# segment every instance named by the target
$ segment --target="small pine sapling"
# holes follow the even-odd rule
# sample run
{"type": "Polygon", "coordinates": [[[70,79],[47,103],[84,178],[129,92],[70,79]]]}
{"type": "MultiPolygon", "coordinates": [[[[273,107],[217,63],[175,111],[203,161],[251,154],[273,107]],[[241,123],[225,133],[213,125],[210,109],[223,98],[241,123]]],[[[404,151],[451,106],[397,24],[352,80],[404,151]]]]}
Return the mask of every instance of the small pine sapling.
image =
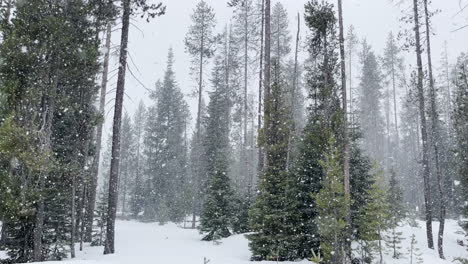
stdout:
{"type": "Polygon", "coordinates": [[[402,204],[402,192],[398,184],[395,171],[392,168],[391,172],[391,176],[389,184],[389,193],[388,197],[389,213],[388,225],[389,229],[385,236],[385,240],[386,246],[392,250],[392,258],[396,259],[400,258],[401,254],[402,253],[398,251],[401,249],[402,233],[397,230],[399,226],[401,219],[405,217],[405,213],[402,204]]]}
{"type": "Polygon", "coordinates": [[[93,226],[94,226],[92,235],[92,239],[91,246],[103,246],[105,237],[106,226],[107,204],[107,200],[105,195],[108,192],[103,189],[105,188],[101,188],[99,195],[99,197],[96,208],[95,209],[94,219],[95,219],[93,226]]]}
{"type": "Polygon", "coordinates": [[[417,246],[416,236],[413,234],[412,233],[411,239],[410,246],[408,250],[409,257],[410,261],[410,264],[422,264],[423,262],[423,260],[421,256],[422,254],[417,246]]]}

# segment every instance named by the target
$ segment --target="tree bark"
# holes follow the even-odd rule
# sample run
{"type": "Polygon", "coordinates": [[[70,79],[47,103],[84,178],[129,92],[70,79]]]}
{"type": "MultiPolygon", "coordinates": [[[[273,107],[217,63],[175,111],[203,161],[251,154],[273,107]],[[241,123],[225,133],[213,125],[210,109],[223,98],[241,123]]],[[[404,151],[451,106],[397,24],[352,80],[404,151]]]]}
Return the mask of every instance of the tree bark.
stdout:
{"type": "Polygon", "coordinates": [[[86,221],[86,229],[84,241],[87,242],[91,242],[92,236],[92,231],[94,216],[95,205],[97,193],[97,184],[99,172],[100,156],[102,145],[102,138],[104,121],[105,111],[105,103],[106,98],[109,64],[110,50],[112,27],[110,22],[107,23],[105,49],[103,65],[103,70],[101,83],[101,87],[99,107],[99,112],[104,120],[97,126],[96,139],[96,149],[95,158],[93,162],[93,171],[91,175],[88,200],[87,206],[86,221]]]}
{"type": "MultiPolygon", "coordinates": [[[[396,139],[397,148],[399,145],[399,133],[398,122],[397,103],[396,84],[396,78],[395,59],[395,54],[392,53],[392,78],[393,98],[394,118],[395,125],[396,139]]],[[[392,36],[392,42],[394,41],[392,36]]],[[[394,46],[393,43],[392,46],[394,46]]]]}
{"type": "Polygon", "coordinates": [[[75,252],[76,232],[76,225],[74,224],[76,220],[75,214],[76,212],[76,178],[75,174],[73,174],[72,179],[72,185],[71,204],[71,224],[72,222],[71,229],[70,244],[71,258],[75,258],[75,252]]]}
{"type": "Polygon", "coordinates": [[[418,90],[419,108],[421,123],[421,133],[423,149],[423,169],[424,191],[424,196],[426,224],[426,231],[428,247],[432,249],[434,248],[432,228],[432,203],[430,185],[429,153],[428,142],[427,123],[425,109],[425,104],[423,82],[423,68],[421,55],[422,53],[421,48],[419,15],[418,0],[413,0],[414,26],[416,45],[417,68],[418,74],[417,86],[418,90]]]}
{"type": "Polygon", "coordinates": [[[436,172],[440,203],[440,213],[439,218],[440,224],[438,234],[438,251],[440,259],[445,259],[444,255],[443,246],[443,239],[445,223],[446,208],[446,204],[444,192],[443,181],[443,176],[440,168],[439,159],[440,158],[439,153],[438,144],[439,138],[438,134],[439,126],[438,114],[436,102],[436,92],[434,82],[432,64],[431,49],[430,30],[430,15],[428,9],[428,1],[424,0],[425,19],[426,29],[426,41],[427,49],[428,67],[430,90],[430,94],[432,126],[431,132],[432,142],[434,150],[434,158],[435,162],[436,172]]]}
{"type": "MultiPolygon", "coordinates": [[[[204,60],[205,36],[204,31],[205,29],[203,25],[201,35],[199,60],[199,67],[198,102],[197,116],[196,125],[196,133],[197,149],[199,152],[201,145],[201,118],[203,91],[203,64],[204,60]]],[[[196,218],[197,208],[199,203],[200,181],[200,170],[199,172],[200,164],[200,160],[199,155],[197,155],[196,170],[195,174],[196,180],[195,184],[196,188],[193,204],[192,226],[193,230],[196,226],[196,218]]],[[[204,13],[202,13],[202,19],[204,22],[204,13]]]]}
{"type": "Polygon", "coordinates": [[[2,223],[0,235],[0,250],[4,250],[3,249],[6,242],[7,236],[8,229],[7,231],[8,225],[6,218],[5,216],[2,220],[2,223]]]}
{"type": "Polygon", "coordinates": [[[287,158],[286,169],[289,170],[291,161],[291,156],[293,140],[296,135],[295,113],[296,107],[295,103],[296,97],[296,93],[298,82],[298,55],[300,36],[300,15],[298,12],[297,23],[296,45],[295,48],[294,67],[293,80],[293,84],[291,92],[291,110],[290,108],[291,116],[291,126],[288,141],[288,147],[287,158]]]}
{"type": "MultiPolygon", "coordinates": [[[[258,130],[259,135],[262,127],[262,98],[263,88],[262,90],[263,82],[263,72],[264,50],[264,37],[265,15],[265,0],[262,0],[261,21],[260,47],[260,54],[259,81],[258,96],[259,94],[258,101],[258,118],[257,122],[258,122],[257,126],[258,130]]],[[[263,149],[259,146],[258,153],[258,174],[262,173],[264,162],[264,158],[263,149]]]]}
{"type": "MultiPolygon", "coordinates": [[[[345,195],[350,196],[350,186],[349,163],[349,138],[348,131],[347,102],[346,79],[345,57],[344,38],[344,33],[342,5],[342,0],[338,0],[339,26],[339,32],[340,54],[341,60],[340,64],[341,70],[341,85],[343,105],[343,128],[344,150],[344,158],[343,162],[344,178],[344,185],[345,195]]],[[[351,221],[350,217],[348,216],[348,225],[350,225],[351,221]]],[[[348,209],[348,214],[349,216],[349,207],[348,209]]]]}
{"type": "MultiPolygon", "coordinates": [[[[249,38],[248,25],[249,5],[246,3],[244,3],[244,93],[243,116],[243,124],[244,128],[243,135],[243,142],[242,157],[245,167],[245,171],[249,172],[249,161],[247,157],[247,147],[248,141],[247,143],[248,133],[247,129],[248,119],[248,44],[249,38]]],[[[249,182],[248,191],[250,194],[250,184],[249,182]]],[[[251,181],[249,179],[247,182],[251,181]]]]}
{"type": "Polygon", "coordinates": [[[113,125],[112,148],[111,156],[112,154],[111,163],[109,185],[108,208],[107,218],[106,235],[104,254],[111,254],[115,253],[115,222],[117,205],[120,155],[120,146],[121,128],[124,92],[125,84],[125,78],[127,59],[128,38],[130,18],[130,0],[123,0],[123,7],[122,28],[118,76],[116,91],[115,107],[113,125]]]}
{"type": "MultiPolygon", "coordinates": [[[[52,88],[44,90],[42,108],[43,109],[42,116],[42,126],[39,131],[40,147],[40,153],[51,153],[51,140],[53,116],[55,111],[55,98],[58,86],[58,79],[57,72],[52,68],[49,73],[49,83],[52,88]]],[[[48,172],[47,164],[42,164],[42,168],[40,169],[37,190],[40,192],[37,204],[35,218],[35,224],[33,232],[33,261],[38,262],[42,261],[42,240],[44,224],[45,204],[43,191],[48,172]]]]}
{"type": "MultiPolygon", "coordinates": [[[[271,69],[271,0],[265,0],[265,11],[264,9],[265,17],[265,33],[264,31],[265,39],[265,45],[264,49],[265,55],[264,80],[264,107],[268,103],[270,95],[271,69]]],[[[268,138],[270,128],[265,123],[264,132],[264,138],[268,138]]],[[[264,158],[264,162],[263,166],[268,166],[268,158],[267,154],[264,158]]],[[[264,114],[268,114],[265,111],[267,111],[266,106],[264,108],[264,114]]]]}
{"type": "MultiPolygon", "coordinates": [[[[345,196],[347,200],[347,207],[346,220],[348,228],[350,228],[352,224],[351,221],[350,198],[350,172],[349,174],[350,166],[350,150],[348,130],[348,118],[347,95],[346,84],[345,49],[344,30],[343,19],[342,0],[338,0],[339,30],[340,61],[341,75],[341,89],[342,95],[343,127],[343,164],[344,186],[344,190],[345,196]]],[[[346,247],[346,257],[344,258],[346,263],[351,257],[351,246],[349,241],[347,238],[346,247]]]]}

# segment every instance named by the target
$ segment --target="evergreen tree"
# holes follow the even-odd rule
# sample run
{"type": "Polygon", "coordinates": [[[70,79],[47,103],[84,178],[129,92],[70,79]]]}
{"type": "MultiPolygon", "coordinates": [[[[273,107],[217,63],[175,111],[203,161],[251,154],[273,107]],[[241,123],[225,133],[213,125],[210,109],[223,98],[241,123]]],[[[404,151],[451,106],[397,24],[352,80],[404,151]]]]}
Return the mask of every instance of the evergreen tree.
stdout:
{"type": "Polygon", "coordinates": [[[288,205],[286,194],[287,189],[288,175],[286,171],[288,136],[289,138],[288,112],[285,108],[282,85],[278,63],[275,64],[275,78],[271,89],[271,93],[265,107],[264,127],[260,136],[260,144],[264,148],[266,156],[266,162],[263,173],[260,179],[257,198],[251,209],[249,216],[252,230],[254,233],[248,236],[249,242],[249,246],[253,254],[252,259],[257,260],[291,260],[296,258],[296,255],[288,237],[291,235],[293,229],[292,222],[288,221],[288,213],[286,209],[288,205]]]}
{"type": "Polygon", "coordinates": [[[133,125],[130,116],[125,112],[122,122],[121,135],[121,144],[120,142],[121,150],[121,159],[119,175],[119,201],[122,203],[120,208],[122,217],[126,217],[128,209],[128,196],[130,191],[129,187],[134,177],[134,160],[136,155],[135,150],[135,137],[133,129],[133,125]]]}
{"type": "Polygon", "coordinates": [[[84,190],[87,170],[92,152],[92,131],[96,121],[96,112],[93,102],[96,91],[94,77],[99,69],[97,61],[99,40],[95,38],[96,29],[88,15],[95,12],[94,7],[83,1],[75,1],[70,3],[43,1],[29,1],[17,6],[16,15],[5,30],[0,56],[5,59],[1,66],[1,93],[7,107],[2,114],[6,118],[0,123],[6,130],[19,129],[17,135],[10,134],[0,140],[6,142],[29,142],[30,148],[22,150],[35,155],[35,162],[27,164],[26,156],[17,151],[9,159],[18,161],[15,169],[7,164],[5,176],[15,179],[8,188],[19,191],[15,199],[20,205],[18,214],[7,220],[10,231],[6,235],[12,245],[7,245],[10,251],[11,260],[21,262],[60,259],[67,254],[68,246],[74,243],[74,228],[83,224],[84,190]],[[70,217],[70,212],[78,214],[76,224],[70,217]],[[72,187],[78,191],[76,197],[70,195],[72,187]],[[75,200],[79,203],[76,208],[70,206],[75,200]]]}
{"type": "Polygon", "coordinates": [[[417,243],[416,236],[413,234],[412,234],[410,243],[410,247],[408,248],[408,252],[410,263],[411,264],[420,264],[424,263],[422,258],[421,257],[422,253],[421,255],[419,248],[417,248],[417,243]]]}
{"type": "MultiPolygon", "coordinates": [[[[456,91],[455,110],[453,114],[454,124],[457,137],[458,147],[457,152],[459,168],[460,181],[462,186],[461,194],[463,195],[462,201],[468,199],[468,151],[468,126],[467,128],[468,120],[468,57],[466,54],[462,54],[458,59],[456,69],[456,75],[455,84],[457,89],[456,91]]],[[[465,203],[464,208],[464,215],[468,215],[468,208],[465,203]]],[[[466,228],[468,229],[468,224],[466,224],[466,228]]]]}
{"type": "Polygon", "coordinates": [[[132,183],[130,207],[133,217],[138,217],[141,212],[142,212],[145,198],[144,195],[144,180],[143,176],[144,164],[142,153],[143,148],[142,143],[147,116],[147,111],[145,105],[141,102],[140,102],[133,119],[135,139],[135,157],[133,165],[135,170],[135,174],[134,179],[132,183]]]}
{"type": "Polygon", "coordinates": [[[361,73],[358,101],[358,112],[357,116],[358,122],[363,133],[363,148],[369,155],[373,159],[377,160],[381,165],[385,164],[384,151],[384,123],[381,114],[380,100],[382,99],[382,78],[379,65],[376,57],[367,42],[363,40],[361,53],[362,75],[361,73]]]}
{"type": "Polygon", "coordinates": [[[399,232],[397,229],[401,220],[405,217],[405,212],[403,206],[403,201],[402,192],[400,188],[397,180],[395,171],[391,169],[388,196],[388,202],[389,207],[388,214],[389,212],[388,227],[389,229],[385,238],[386,246],[392,249],[392,258],[396,259],[400,258],[401,254],[399,251],[401,248],[400,244],[403,239],[402,236],[402,232],[399,232]]]}
{"type": "Polygon", "coordinates": [[[184,139],[185,132],[188,115],[188,107],[176,82],[173,67],[174,62],[172,49],[169,50],[167,66],[163,82],[155,94],[157,102],[154,108],[154,115],[150,114],[146,129],[145,142],[145,151],[149,182],[150,191],[149,196],[150,201],[145,209],[146,217],[151,218],[157,217],[156,219],[163,222],[169,220],[177,222],[182,220],[183,216],[183,209],[182,188],[188,181],[186,168],[187,164],[186,147],[184,139]]]}
{"type": "Polygon", "coordinates": [[[321,182],[322,188],[317,194],[311,194],[315,199],[318,217],[316,219],[320,236],[320,248],[323,254],[325,263],[341,263],[345,257],[345,251],[346,243],[345,238],[347,224],[346,220],[347,214],[347,208],[350,198],[345,195],[343,187],[343,173],[341,163],[341,157],[334,138],[332,137],[329,142],[329,148],[326,153],[324,160],[320,161],[320,165],[324,168],[324,176],[321,182]]]}
{"type": "Polygon", "coordinates": [[[289,29],[289,23],[288,14],[286,10],[283,5],[278,1],[274,6],[272,10],[271,21],[271,54],[272,58],[278,61],[280,67],[285,67],[285,62],[286,57],[291,51],[291,35],[289,29]]]}
{"type": "Polygon", "coordinates": [[[383,172],[378,170],[375,165],[373,178],[376,180],[369,191],[369,200],[365,207],[363,208],[364,212],[359,220],[361,223],[360,237],[363,242],[364,250],[366,253],[363,259],[368,258],[373,259],[373,255],[376,251],[379,255],[379,263],[383,263],[383,246],[382,242],[384,241],[383,233],[387,228],[389,216],[389,204],[387,196],[388,193],[384,186],[383,177],[383,172]]]}
{"type": "MultiPolygon", "coordinates": [[[[201,134],[203,91],[204,84],[203,77],[203,72],[205,65],[213,55],[215,46],[218,39],[214,32],[215,26],[216,24],[214,11],[204,0],[200,0],[195,8],[191,17],[193,23],[190,27],[185,40],[186,51],[192,56],[192,74],[197,82],[198,108],[197,113],[195,137],[196,142],[193,144],[202,145],[202,139],[201,134]]],[[[200,195],[199,193],[201,189],[200,181],[201,173],[197,168],[201,167],[201,160],[195,160],[196,166],[192,167],[196,171],[193,171],[194,175],[195,192],[194,191],[193,215],[192,228],[195,228],[195,212],[200,202],[200,195]]],[[[199,155],[195,155],[195,159],[199,157],[199,155]]]]}
{"type": "Polygon", "coordinates": [[[290,202],[287,208],[289,217],[288,221],[295,227],[293,233],[288,237],[289,241],[293,246],[290,253],[295,258],[307,258],[311,256],[311,248],[315,252],[319,251],[320,239],[316,220],[317,216],[317,208],[313,194],[317,194],[321,188],[321,182],[324,176],[324,172],[320,162],[324,157],[331,136],[337,137],[340,130],[340,103],[337,96],[338,88],[335,79],[337,71],[336,37],[335,33],[336,27],[336,20],[332,5],[317,1],[309,1],[306,5],[305,22],[311,31],[309,51],[310,57],[306,75],[307,81],[306,87],[311,103],[309,107],[308,121],[304,129],[298,155],[288,185],[288,198],[290,202]]]}
{"type": "Polygon", "coordinates": [[[230,186],[230,181],[228,177],[229,161],[229,109],[231,105],[228,88],[225,81],[226,68],[224,62],[224,58],[218,55],[215,59],[215,63],[212,76],[212,82],[214,90],[210,95],[210,102],[208,106],[208,115],[206,121],[206,131],[204,143],[204,155],[206,158],[206,169],[208,181],[202,212],[200,219],[200,232],[208,233],[202,239],[209,241],[227,237],[231,235],[229,228],[233,212],[230,204],[232,193],[230,186]]]}

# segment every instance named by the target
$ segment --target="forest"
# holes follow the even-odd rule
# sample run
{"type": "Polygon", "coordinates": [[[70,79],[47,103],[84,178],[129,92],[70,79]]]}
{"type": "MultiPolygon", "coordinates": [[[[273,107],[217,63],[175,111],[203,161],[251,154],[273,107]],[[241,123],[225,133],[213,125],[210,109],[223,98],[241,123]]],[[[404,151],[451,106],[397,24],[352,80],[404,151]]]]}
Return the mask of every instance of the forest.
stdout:
{"type": "MultiPolygon", "coordinates": [[[[397,28],[372,28],[386,34],[382,50],[347,19],[350,1],[333,0],[0,0],[0,264],[57,261],[61,263],[172,263],[235,264],[255,262],[268,263],[365,264],[468,263],[468,54],[450,47],[458,45],[468,53],[468,1],[458,0],[451,10],[441,9],[443,0],[377,0],[398,10],[397,28]],[[176,14],[186,31],[155,35],[173,42],[169,48],[157,42],[147,44],[166,55],[151,70],[159,79],[147,86],[135,61],[134,36],[176,14]],[[465,44],[439,36],[442,15],[463,20],[448,33],[462,37],[465,44]],[[182,10],[189,8],[191,15],[182,21],[182,10]],[[169,39],[180,33],[184,41],[169,39]],[[291,1],[302,8],[296,14],[291,1]],[[216,13],[222,1],[223,11],[216,13]]],[[[364,0],[352,0],[367,14],[364,0]]],[[[143,54],[150,64],[155,56],[143,54]]]]}

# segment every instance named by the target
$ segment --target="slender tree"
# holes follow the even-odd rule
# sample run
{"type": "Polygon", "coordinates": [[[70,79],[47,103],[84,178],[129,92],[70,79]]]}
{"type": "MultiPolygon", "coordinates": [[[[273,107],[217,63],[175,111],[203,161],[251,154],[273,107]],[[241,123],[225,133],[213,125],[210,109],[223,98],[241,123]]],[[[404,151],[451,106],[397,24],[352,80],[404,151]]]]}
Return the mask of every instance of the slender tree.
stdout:
{"type": "MultiPolygon", "coordinates": [[[[198,94],[198,106],[196,124],[196,132],[195,132],[197,144],[201,143],[201,112],[203,93],[203,88],[204,84],[203,80],[204,68],[209,58],[213,57],[215,45],[217,41],[217,37],[214,33],[214,30],[216,23],[214,11],[204,0],[201,0],[195,8],[191,17],[192,21],[192,25],[190,27],[185,40],[186,51],[192,56],[193,74],[198,83],[197,96],[198,94]]],[[[196,216],[196,210],[200,197],[198,188],[196,187],[195,197],[193,199],[193,215],[192,228],[195,228],[196,216]]],[[[199,179],[195,179],[196,186],[199,186],[199,179]]],[[[195,171],[196,177],[200,177],[199,172],[195,171]]]]}
{"type": "Polygon", "coordinates": [[[417,64],[417,89],[419,105],[419,114],[421,125],[420,125],[422,141],[422,157],[424,188],[424,201],[425,207],[426,229],[428,247],[432,249],[434,248],[432,227],[432,202],[430,182],[429,152],[428,137],[427,126],[425,96],[423,86],[423,80],[424,78],[422,60],[422,46],[421,46],[419,6],[418,0],[413,0],[413,15],[414,23],[415,45],[417,64]]]}
{"type": "MultiPolygon", "coordinates": [[[[108,206],[108,211],[106,229],[106,236],[104,254],[111,254],[115,253],[115,222],[117,206],[119,166],[120,162],[120,147],[121,127],[125,81],[125,76],[127,65],[128,43],[128,37],[131,13],[137,11],[132,9],[132,0],[124,0],[122,3],[123,14],[122,12],[122,27],[120,45],[120,49],[118,75],[114,112],[113,124],[112,143],[112,156],[110,170],[108,206]]],[[[161,16],[165,12],[165,8],[161,3],[148,6],[145,1],[139,1],[135,3],[145,11],[146,11],[149,17],[161,16]]]]}
{"type": "MultiPolygon", "coordinates": [[[[96,145],[95,156],[92,169],[93,169],[91,176],[87,207],[87,212],[86,219],[87,217],[86,227],[85,242],[91,242],[92,230],[96,199],[97,183],[98,181],[100,158],[101,153],[102,137],[104,121],[103,121],[97,126],[96,137],[96,145]]],[[[111,22],[107,22],[106,31],[105,50],[104,55],[102,75],[100,91],[99,108],[99,112],[104,119],[105,113],[105,109],[107,89],[109,66],[109,62],[111,45],[112,27],[111,22]]]]}
{"type": "MultiPolygon", "coordinates": [[[[341,62],[340,61],[341,75],[341,92],[342,100],[343,122],[343,137],[344,143],[343,150],[344,158],[343,156],[344,185],[345,194],[348,196],[350,195],[350,176],[349,172],[350,166],[349,162],[350,160],[350,148],[348,130],[348,110],[347,97],[346,82],[345,49],[344,29],[343,20],[343,15],[342,0],[338,0],[338,13],[339,35],[340,56],[341,62]]],[[[351,224],[351,220],[349,216],[347,219],[349,227],[351,224]]]]}
{"type": "Polygon", "coordinates": [[[423,0],[424,7],[426,42],[426,48],[428,67],[428,73],[430,93],[429,92],[430,100],[431,131],[431,141],[433,149],[436,174],[439,198],[440,199],[439,218],[438,245],[438,251],[440,259],[444,259],[443,242],[445,223],[446,211],[446,203],[444,187],[445,184],[443,174],[440,165],[440,158],[439,133],[440,125],[436,99],[437,95],[436,93],[435,82],[433,74],[431,47],[431,34],[430,17],[431,15],[428,8],[428,0],[423,0]]]}
{"type": "Polygon", "coordinates": [[[228,69],[226,68],[225,59],[222,55],[218,55],[215,59],[215,63],[212,75],[213,92],[210,95],[210,102],[208,106],[208,116],[206,120],[206,134],[204,140],[204,155],[207,159],[206,163],[207,167],[208,180],[205,200],[200,220],[200,231],[208,233],[202,238],[209,241],[227,237],[231,235],[230,226],[233,213],[231,203],[232,192],[228,175],[229,163],[228,165],[229,145],[229,118],[231,103],[228,87],[225,81],[225,75],[228,69]]]}

